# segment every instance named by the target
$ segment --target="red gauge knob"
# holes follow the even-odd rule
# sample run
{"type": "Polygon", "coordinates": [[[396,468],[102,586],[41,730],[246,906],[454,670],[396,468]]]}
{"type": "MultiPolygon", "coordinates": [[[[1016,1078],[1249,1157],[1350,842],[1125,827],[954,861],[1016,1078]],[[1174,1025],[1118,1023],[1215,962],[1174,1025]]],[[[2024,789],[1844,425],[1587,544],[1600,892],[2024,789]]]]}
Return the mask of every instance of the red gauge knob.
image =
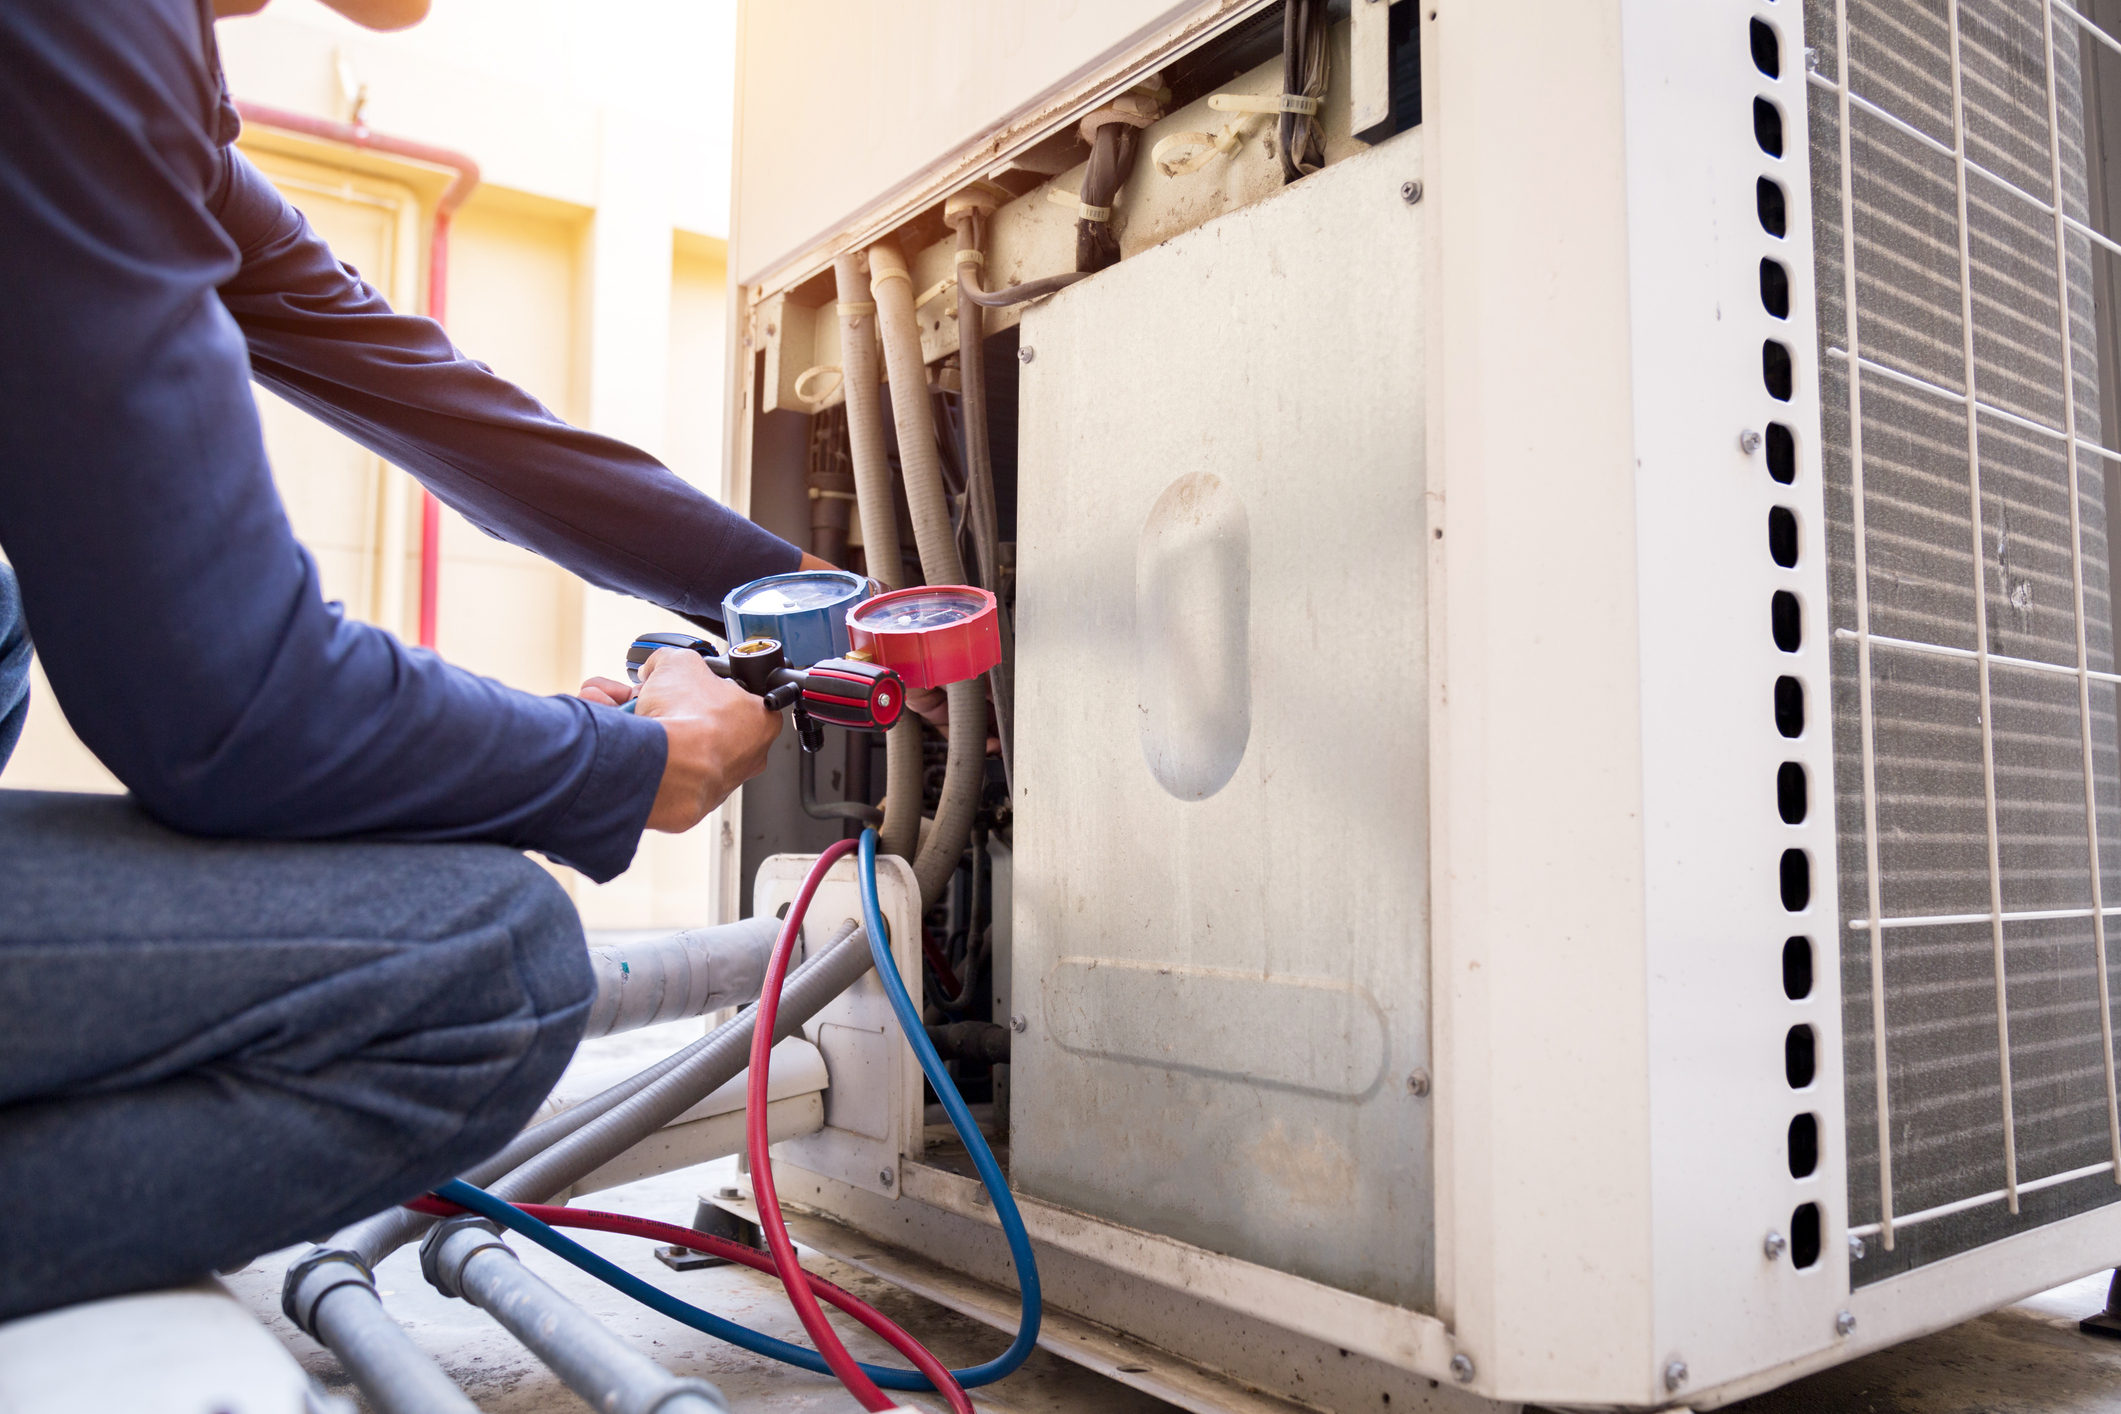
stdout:
{"type": "Polygon", "coordinates": [[[932,688],[976,678],[1000,662],[1000,640],[997,601],[991,592],[971,586],[926,586],[890,592],[851,607],[846,617],[855,651],[866,653],[874,663],[894,669],[908,687],[932,688]]]}
{"type": "Polygon", "coordinates": [[[879,664],[836,658],[813,664],[803,675],[802,703],[808,714],[816,720],[853,729],[888,730],[898,719],[904,706],[904,686],[897,673],[879,664]]]}

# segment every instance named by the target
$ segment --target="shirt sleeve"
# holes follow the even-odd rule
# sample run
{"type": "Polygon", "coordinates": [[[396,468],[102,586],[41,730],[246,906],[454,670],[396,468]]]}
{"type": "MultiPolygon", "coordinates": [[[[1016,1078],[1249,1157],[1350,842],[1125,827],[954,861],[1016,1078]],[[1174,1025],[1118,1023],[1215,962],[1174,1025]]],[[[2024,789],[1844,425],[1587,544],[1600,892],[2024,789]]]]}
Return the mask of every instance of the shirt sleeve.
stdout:
{"type": "Polygon", "coordinates": [[[695,489],[642,450],[563,422],[521,389],[458,350],[434,320],[395,312],[358,272],[339,262],[302,216],[245,157],[231,148],[215,212],[240,254],[241,267],[220,289],[221,299],[245,335],[256,380],[416,477],[442,500],[489,534],[544,556],[594,583],[718,625],[725,592],[752,579],[797,568],[801,551],[695,489]]]}
{"type": "Polygon", "coordinates": [[[251,390],[244,337],[217,294],[239,271],[238,251],[206,204],[222,169],[213,126],[219,91],[204,58],[206,7],[195,0],[67,0],[66,4],[0,5],[0,239],[0,511],[0,540],[19,577],[26,617],[55,694],[79,737],[160,819],[196,834],[294,839],[361,836],[422,840],[481,840],[540,850],[603,880],[629,863],[660,780],[667,744],[658,724],[570,698],[532,696],[459,670],[325,604],[311,558],[294,539],[272,480],[251,390]]]}

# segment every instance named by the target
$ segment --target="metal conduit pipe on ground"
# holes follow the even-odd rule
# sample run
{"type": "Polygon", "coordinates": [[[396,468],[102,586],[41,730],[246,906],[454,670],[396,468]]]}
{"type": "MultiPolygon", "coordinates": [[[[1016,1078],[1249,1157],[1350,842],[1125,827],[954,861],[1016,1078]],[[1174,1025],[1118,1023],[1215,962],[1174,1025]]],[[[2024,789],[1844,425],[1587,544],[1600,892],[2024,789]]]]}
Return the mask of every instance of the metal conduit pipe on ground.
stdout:
{"type": "Polygon", "coordinates": [[[408,1333],[380,1305],[370,1268],[349,1252],[316,1249],[295,1264],[283,1292],[283,1311],[296,1326],[330,1348],[365,1395],[375,1414],[476,1414],[476,1408],[453,1381],[417,1347],[408,1333]]]}
{"type": "Polygon", "coordinates": [[[767,916],[709,928],[689,930],[646,941],[595,946],[589,950],[597,990],[583,1039],[595,1039],[754,1002],[757,997],[778,930],[777,920],[767,916]]]}
{"type": "MultiPolygon", "coordinates": [[[[350,1343],[342,1362],[379,1414],[462,1414],[470,1405],[384,1311],[368,1273],[386,1255],[435,1225],[431,1217],[396,1207],[345,1229],[292,1265],[283,1288],[283,1306],[290,1318],[338,1354],[340,1334],[350,1343]],[[296,1300],[320,1267],[341,1278],[351,1268],[365,1278],[317,1287],[328,1299],[309,1294],[302,1309],[316,1313],[309,1322],[297,1314],[296,1300]]],[[[520,1134],[500,1152],[463,1176],[511,1201],[536,1201],[557,1193],[646,1137],[746,1067],[755,1014],[747,1011],[690,1046],[616,1087],[520,1134]]],[[[865,935],[850,920],[787,981],[775,1027],[775,1041],[790,1035],[873,966],[865,935]]],[[[534,1337],[515,1332],[542,1359],[547,1358],[534,1337]]],[[[550,1301],[575,1309],[555,1292],[550,1301]]]]}
{"type": "Polygon", "coordinates": [[[462,1217],[443,1220],[422,1247],[422,1272],[443,1295],[464,1299],[486,1311],[528,1347],[599,1414],[727,1414],[728,1405],[717,1387],[701,1379],[676,1376],[635,1350],[532,1273],[500,1239],[498,1228],[483,1219],[462,1217]]]}
{"type": "MultiPolygon", "coordinates": [[[[869,248],[871,286],[888,374],[907,498],[924,576],[929,584],[963,584],[966,576],[952,533],[949,506],[943,486],[936,430],[914,305],[912,277],[896,245],[884,240],[869,248]]],[[[924,909],[935,901],[955,873],[966,846],[984,775],[986,706],[983,686],[977,679],[950,684],[945,690],[952,725],[943,787],[931,837],[920,847],[914,863],[924,909]]]]}
{"type": "MultiPolygon", "coordinates": [[[[903,587],[905,580],[891,476],[882,427],[876,312],[866,258],[861,251],[840,255],[834,263],[842,350],[843,382],[850,448],[867,573],[889,590],[903,587]]],[[[923,765],[919,719],[908,714],[887,732],[887,767],[883,825],[879,832],[882,851],[911,860],[915,858],[921,819],[923,765]]]]}
{"type": "Polygon", "coordinates": [[[964,297],[963,271],[984,265],[983,238],[986,220],[995,208],[993,195],[979,190],[953,197],[946,206],[946,221],[957,233],[957,269],[961,273],[958,306],[959,354],[968,490],[968,512],[972,521],[979,585],[996,595],[1001,659],[988,673],[1007,788],[1013,801],[1013,626],[1008,604],[1003,599],[998,528],[984,371],[984,312],[980,302],[964,297]]]}

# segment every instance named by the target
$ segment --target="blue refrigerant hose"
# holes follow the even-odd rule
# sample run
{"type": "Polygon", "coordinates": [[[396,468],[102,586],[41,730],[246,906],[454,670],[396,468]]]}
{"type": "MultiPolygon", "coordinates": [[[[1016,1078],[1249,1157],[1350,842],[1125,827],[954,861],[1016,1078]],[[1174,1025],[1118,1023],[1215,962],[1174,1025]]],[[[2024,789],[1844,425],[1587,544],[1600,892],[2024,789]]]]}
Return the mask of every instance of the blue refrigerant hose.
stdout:
{"type": "Polygon", "coordinates": [[[857,870],[864,927],[875,963],[875,968],[906,1038],[982,1180],[1007,1241],[1021,1291],[1020,1327],[1012,1345],[994,1360],[954,1374],[966,1388],[992,1383],[1017,1369],[1035,1348],[1043,1310],[1036,1260],[1019,1210],[990,1148],[926,1032],[922,1015],[909,995],[890,951],[878,894],[876,871],[877,831],[866,827],[860,837],[857,870]]]}
{"type": "MultiPolygon", "coordinates": [[[[1035,1348],[1043,1307],[1035,1259],[1021,1215],[988,1145],[932,1043],[889,951],[876,884],[876,831],[865,828],[860,843],[858,873],[863,917],[878,975],[909,1043],[985,1184],[1009,1246],[1022,1291],[1022,1314],[1016,1339],[997,1359],[952,1373],[966,1389],[994,1383],[1016,1370],[1035,1348]]],[[[460,1179],[436,1187],[434,1195],[507,1227],[648,1307],[687,1326],[752,1352],[823,1375],[833,1373],[817,1352],[757,1332],[672,1296],[588,1249],[514,1205],[460,1179]]],[[[862,1363],[861,1368],[880,1388],[926,1392],[934,1387],[920,1372],[862,1363]]]]}

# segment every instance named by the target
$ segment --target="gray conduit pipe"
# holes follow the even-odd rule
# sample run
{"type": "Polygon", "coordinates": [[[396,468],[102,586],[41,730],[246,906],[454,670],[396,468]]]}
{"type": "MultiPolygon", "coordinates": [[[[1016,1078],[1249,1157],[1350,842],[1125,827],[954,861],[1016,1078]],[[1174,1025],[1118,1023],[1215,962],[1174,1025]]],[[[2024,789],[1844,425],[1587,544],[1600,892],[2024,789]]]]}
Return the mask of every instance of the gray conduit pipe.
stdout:
{"type": "MultiPolygon", "coordinates": [[[[748,1067],[756,1011],[747,1011],[706,1038],[706,1044],[683,1064],[490,1185],[495,1195],[513,1203],[548,1201],[662,1127],[748,1067]]],[[[798,1033],[799,1027],[871,969],[872,961],[864,932],[850,922],[843,925],[820,955],[790,977],[782,990],[774,1042],[798,1033]]]]}
{"type": "Polygon", "coordinates": [[[589,951],[597,989],[583,1039],[595,1039],[756,1001],[780,924],[768,915],[710,928],[690,930],[651,940],[591,947],[589,951]]]}
{"type": "Polygon", "coordinates": [[[362,1390],[375,1414],[477,1414],[475,1406],[381,1306],[369,1268],[348,1252],[318,1249],[297,1263],[283,1292],[283,1310],[296,1326],[328,1346],[362,1390]]]}
{"type": "Polygon", "coordinates": [[[497,1227],[480,1219],[446,1219],[422,1250],[423,1273],[445,1295],[462,1298],[488,1312],[600,1414],[729,1414],[722,1392],[705,1380],[675,1375],[639,1353],[524,1267],[499,1237],[497,1227]]]}
{"type": "MultiPolygon", "coordinates": [[[[966,576],[951,531],[949,508],[942,481],[936,429],[914,306],[912,277],[895,244],[883,241],[869,247],[870,277],[892,398],[906,492],[924,577],[929,584],[963,584],[966,576]]],[[[976,680],[948,685],[946,692],[951,724],[945,779],[932,833],[913,861],[925,908],[936,900],[956,870],[965,849],[984,776],[986,707],[982,685],[976,680]]]]}
{"type": "Polygon", "coordinates": [[[1007,605],[1000,602],[1002,591],[998,528],[984,372],[984,313],[981,304],[964,296],[963,272],[983,262],[982,239],[986,216],[992,209],[958,197],[946,207],[946,218],[958,235],[957,251],[980,257],[980,261],[959,258],[960,288],[958,315],[961,397],[967,454],[968,508],[972,520],[980,586],[997,595],[1001,658],[987,677],[994,705],[1006,787],[1013,802],[1013,626],[1007,605]]]}
{"type": "MultiPolygon", "coordinates": [[[[586,1101],[523,1131],[497,1154],[461,1175],[465,1180],[516,1201],[538,1201],[565,1188],[668,1122],[747,1067],[753,1016],[747,1011],[652,1067],[586,1101]],[[527,1198],[504,1191],[495,1183],[667,1081],[649,1114],[661,1112],[673,1096],[678,1103],[651,1123],[626,1122],[620,1130],[618,1147],[603,1152],[612,1135],[606,1130],[596,1142],[589,1161],[577,1167],[572,1159],[554,1186],[527,1198]]],[[[868,970],[871,964],[864,934],[850,920],[838,927],[814,956],[792,971],[783,989],[776,1040],[791,1034],[868,970]]],[[[391,1252],[425,1232],[435,1219],[395,1207],[340,1231],[320,1249],[349,1251],[372,1268],[391,1252]]]]}
{"type": "MultiPolygon", "coordinates": [[[[850,447],[867,572],[888,590],[904,587],[905,577],[878,391],[880,379],[876,338],[877,322],[866,257],[859,251],[838,256],[835,270],[842,353],[842,368],[850,447]]],[[[911,860],[915,857],[921,811],[924,768],[919,719],[908,715],[887,732],[887,764],[884,821],[880,831],[881,851],[911,860]]]]}
{"type": "MultiPolygon", "coordinates": [[[[435,1225],[435,1218],[394,1207],[343,1230],[293,1264],[283,1287],[283,1307],[292,1321],[334,1351],[378,1414],[465,1414],[472,1406],[383,1309],[369,1273],[385,1256],[435,1225]]],[[[748,1011],[639,1075],[520,1134],[498,1154],[463,1174],[466,1180],[515,1201],[534,1201],[558,1192],[665,1124],[746,1068],[755,1013],[748,1011]],[[586,1138],[583,1147],[531,1173],[527,1183],[558,1182],[528,1198],[496,1181],[607,1118],[614,1122],[586,1138]],[[617,1112],[636,1099],[643,1103],[620,1118],[617,1112]]],[[[793,972],[784,987],[775,1039],[786,1038],[872,966],[865,936],[850,920],[837,929],[819,953],[793,972]]]]}

